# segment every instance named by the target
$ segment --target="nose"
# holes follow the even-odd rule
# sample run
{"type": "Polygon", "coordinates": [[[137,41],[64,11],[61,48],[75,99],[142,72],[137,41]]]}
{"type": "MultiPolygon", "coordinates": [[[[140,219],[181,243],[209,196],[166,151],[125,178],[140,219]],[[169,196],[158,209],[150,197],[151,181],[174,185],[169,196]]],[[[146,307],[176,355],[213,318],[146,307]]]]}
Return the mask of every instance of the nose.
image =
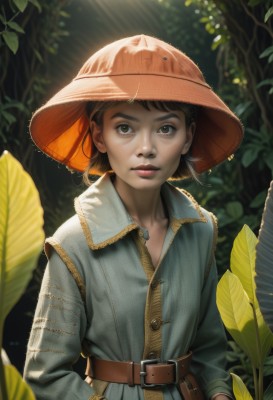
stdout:
{"type": "Polygon", "coordinates": [[[147,131],[145,131],[140,133],[138,138],[137,155],[138,157],[153,158],[156,156],[156,148],[154,139],[152,133],[147,131]]]}

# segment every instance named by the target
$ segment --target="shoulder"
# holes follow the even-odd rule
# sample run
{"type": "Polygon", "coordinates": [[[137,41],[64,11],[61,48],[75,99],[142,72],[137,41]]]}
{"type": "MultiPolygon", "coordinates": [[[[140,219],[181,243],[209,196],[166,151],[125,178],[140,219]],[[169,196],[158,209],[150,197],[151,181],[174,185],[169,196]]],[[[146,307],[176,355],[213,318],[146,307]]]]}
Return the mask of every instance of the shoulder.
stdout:
{"type": "Polygon", "coordinates": [[[61,225],[52,236],[47,238],[45,244],[45,251],[48,258],[50,257],[52,249],[53,248],[56,250],[61,249],[65,252],[70,255],[79,254],[83,251],[86,246],[86,242],[83,233],[79,218],[77,214],[75,214],[61,225]]]}
{"type": "Polygon", "coordinates": [[[81,232],[81,227],[79,218],[77,214],[75,214],[70,218],[63,223],[56,231],[53,236],[59,239],[57,240],[63,241],[72,240],[76,240],[79,236],[80,230],[81,232]]]}
{"type": "Polygon", "coordinates": [[[183,189],[171,186],[170,189],[172,194],[168,197],[171,199],[171,208],[172,216],[176,215],[172,220],[171,224],[175,227],[183,226],[183,229],[180,230],[180,234],[186,233],[186,236],[193,246],[194,243],[203,248],[207,251],[207,249],[211,249],[215,251],[218,234],[218,230],[217,219],[214,214],[202,207],[190,193],[183,189]]]}
{"type": "Polygon", "coordinates": [[[53,237],[57,240],[63,243],[72,242],[79,239],[80,238],[81,228],[80,221],[77,215],[77,213],[63,223],[55,232],[52,237],[53,237]]]}
{"type": "Polygon", "coordinates": [[[185,196],[186,196],[193,205],[205,219],[209,226],[213,229],[215,229],[218,225],[218,221],[216,216],[210,211],[201,206],[196,200],[192,194],[187,191],[183,189],[177,189],[185,196]]]}
{"type": "Polygon", "coordinates": [[[187,196],[190,201],[194,204],[195,208],[199,210],[200,214],[202,214],[203,217],[206,223],[203,226],[203,228],[212,233],[213,237],[214,237],[214,241],[216,241],[218,234],[218,221],[216,216],[210,211],[201,206],[191,194],[185,190],[182,189],[182,193],[186,196],[187,196]]]}
{"type": "Polygon", "coordinates": [[[199,227],[203,226],[205,228],[210,230],[214,230],[217,226],[217,220],[215,216],[210,212],[200,205],[193,196],[193,195],[184,189],[179,188],[171,184],[167,184],[164,188],[163,195],[169,214],[170,218],[175,219],[184,225],[185,224],[195,225],[199,227]]]}

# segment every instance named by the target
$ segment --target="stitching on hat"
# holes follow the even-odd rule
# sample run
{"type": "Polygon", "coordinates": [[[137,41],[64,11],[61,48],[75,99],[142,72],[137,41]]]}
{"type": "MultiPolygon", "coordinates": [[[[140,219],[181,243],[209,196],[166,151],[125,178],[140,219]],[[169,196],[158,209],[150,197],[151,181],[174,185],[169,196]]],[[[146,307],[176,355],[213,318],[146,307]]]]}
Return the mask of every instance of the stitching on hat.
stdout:
{"type": "Polygon", "coordinates": [[[152,73],[144,73],[146,74],[140,73],[126,73],[128,74],[122,73],[124,74],[94,74],[92,75],[88,74],[84,74],[80,76],[78,76],[72,81],[74,81],[86,78],[98,78],[102,77],[129,76],[140,76],[138,75],[145,76],[154,76],[165,77],[183,80],[183,81],[187,81],[192,82],[198,85],[211,89],[211,86],[209,85],[205,82],[204,83],[195,81],[195,80],[187,78],[183,78],[179,75],[158,74],[152,73]]]}

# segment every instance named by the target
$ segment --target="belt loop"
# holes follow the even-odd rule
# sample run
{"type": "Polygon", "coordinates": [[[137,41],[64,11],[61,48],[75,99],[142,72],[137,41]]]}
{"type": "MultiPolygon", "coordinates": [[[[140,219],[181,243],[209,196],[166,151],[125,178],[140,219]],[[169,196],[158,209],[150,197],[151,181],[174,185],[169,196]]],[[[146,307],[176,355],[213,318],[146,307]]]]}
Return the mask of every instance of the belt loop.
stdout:
{"type": "Polygon", "coordinates": [[[133,386],[135,386],[134,381],[134,363],[133,361],[129,361],[127,364],[127,377],[128,385],[132,387],[133,386]]]}

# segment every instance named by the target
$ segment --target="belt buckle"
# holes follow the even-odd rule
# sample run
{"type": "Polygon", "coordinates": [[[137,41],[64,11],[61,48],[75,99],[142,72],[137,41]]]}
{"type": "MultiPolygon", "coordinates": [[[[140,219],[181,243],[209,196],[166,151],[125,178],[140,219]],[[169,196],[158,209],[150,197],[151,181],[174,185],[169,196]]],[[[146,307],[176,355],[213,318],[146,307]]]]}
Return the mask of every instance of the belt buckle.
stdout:
{"type": "Polygon", "coordinates": [[[175,368],[175,377],[174,384],[178,385],[179,383],[179,369],[177,360],[173,359],[169,359],[168,361],[167,359],[167,364],[173,364],[175,368]]]}
{"type": "Polygon", "coordinates": [[[148,384],[145,382],[145,378],[147,374],[146,369],[146,365],[153,364],[158,364],[160,361],[160,359],[148,359],[144,360],[141,360],[140,365],[140,384],[142,388],[153,388],[160,385],[152,384],[148,384]]]}

